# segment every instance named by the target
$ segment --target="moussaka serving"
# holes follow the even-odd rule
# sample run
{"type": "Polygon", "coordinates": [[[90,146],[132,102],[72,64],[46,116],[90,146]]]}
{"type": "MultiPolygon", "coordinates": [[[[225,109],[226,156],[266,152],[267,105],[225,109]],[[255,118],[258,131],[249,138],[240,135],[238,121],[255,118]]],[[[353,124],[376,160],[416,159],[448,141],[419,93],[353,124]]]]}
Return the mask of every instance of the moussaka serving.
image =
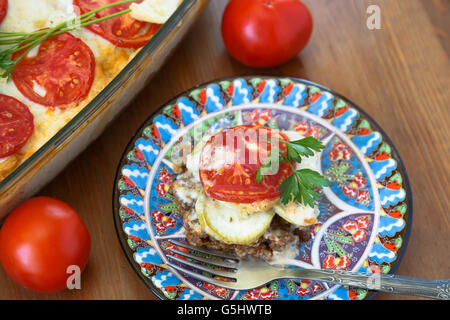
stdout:
{"type": "MultiPolygon", "coordinates": [[[[132,266],[158,297],[168,299],[361,299],[371,296],[370,291],[300,279],[278,279],[255,289],[238,291],[224,288],[194,278],[171,265],[186,266],[185,244],[208,246],[220,251],[219,256],[227,253],[260,258],[276,264],[287,264],[294,268],[318,268],[376,273],[388,273],[395,269],[407,242],[411,211],[411,195],[406,174],[397,152],[384,132],[363,110],[347,99],[328,89],[309,81],[284,77],[228,77],[199,85],[175,97],[146,121],[133,137],[125,151],[117,171],[113,204],[115,221],[119,238],[132,266]],[[228,132],[239,131],[243,133],[236,143],[226,144],[228,132]],[[282,158],[272,151],[280,148],[282,158]],[[305,146],[319,150],[306,151],[305,146]],[[319,175],[329,180],[326,185],[319,175]],[[323,188],[310,187],[316,183],[323,188]]],[[[192,272],[200,272],[192,266],[192,272]]]]}
{"type": "Polygon", "coordinates": [[[294,258],[297,254],[296,249],[304,239],[308,239],[309,233],[306,227],[316,224],[319,212],[317,204],[313,199],[309,205],[304,202],[309,195],[307,187],[316,195],[316,189],[329,184],[317,171],[320,167],[319,151],[325,147],[312,137],[305,137],[295,131],[280,131],[258,125],[240,125],[223,130],[211,136],[206,136],[201,139],[183,161],[177,161],[180,169],[170,190],[181,213],[187,239],[192,245],[205,246],[232,252],[240,256],[251,256],[269,261],[278,256],[294,258]],[[304,193],[291,192],[296,188],[304,193]],[[315,179],[309,179],[312,174],[315,179]]]}

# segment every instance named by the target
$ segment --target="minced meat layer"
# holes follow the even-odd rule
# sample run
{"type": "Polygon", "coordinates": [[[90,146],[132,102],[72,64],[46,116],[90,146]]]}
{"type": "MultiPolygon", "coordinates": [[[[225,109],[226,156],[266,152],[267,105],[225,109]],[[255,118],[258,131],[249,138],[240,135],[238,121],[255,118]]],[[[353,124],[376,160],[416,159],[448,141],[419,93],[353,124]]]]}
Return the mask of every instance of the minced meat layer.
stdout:
{"type": "Polygon", "coordinates": [[[304,230],[289,223],[277,215],[275,215],[268,230],[255,242],[249,245],[233,244],[224,243],[215,239],[209,235],[202,229],[195,213],[195,201],[194,197],[181,197],[177,191],[178,188],[185,188],[191,190],[191,194],[196,194],[201,186],[189,179],[182,179],[187,177],[176,180],[169,192],[175,197],[178,208],[182,216],[183,225],[186,231],[185,235],[187,240],[191,245],[208,247],[212,249],[233,253],[240,257],[250,256],[268,261],[274,256],[274,252],[283,252],[288,246],[297,245],[310,239],[310,235],[309,231],[304,230]]]}

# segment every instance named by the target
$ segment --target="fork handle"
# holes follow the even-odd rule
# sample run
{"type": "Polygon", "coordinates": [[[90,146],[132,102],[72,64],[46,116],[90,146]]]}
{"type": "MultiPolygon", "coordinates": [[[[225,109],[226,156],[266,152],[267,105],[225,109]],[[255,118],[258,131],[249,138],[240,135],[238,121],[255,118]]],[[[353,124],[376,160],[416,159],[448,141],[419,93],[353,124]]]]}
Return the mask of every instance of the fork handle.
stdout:
{"type": "Polygon", "coordinates": [[[304,269],[289,269],[296,277],[304,279],[321,281],[358,287],[360,288],[400,294],[411,295],[426,297],[437,299],[450,300],[450,280],[428,280],[390,274],[374,274],[332,270],[304,269]]]}

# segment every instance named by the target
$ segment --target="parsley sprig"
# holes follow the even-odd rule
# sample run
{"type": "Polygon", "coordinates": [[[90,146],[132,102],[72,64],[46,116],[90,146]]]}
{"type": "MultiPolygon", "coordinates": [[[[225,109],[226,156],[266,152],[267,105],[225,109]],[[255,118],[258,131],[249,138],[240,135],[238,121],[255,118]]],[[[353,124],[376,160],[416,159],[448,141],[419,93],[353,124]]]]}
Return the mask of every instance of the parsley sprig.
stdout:
{"type": "Polygon", "coordinates": [[[302,139],[293,141],[275,140],[270,140],[273,151],[274,147],[278,152],[278,159],[272,155],[272,151],[261,165],[256,174],[256,180],[258,183],[262,181],[266,175],[278,172],[279,168],[279,163],[288,163],[291,168],[293,173],[280,183],[279,190],[282,191],[280,199],[283,204],[287,204],[291,201],[296,201],[314,208],[314,198],[320,197],[315,188],[320,189],[329,185],[329,181],[318,172],[310,169],[295,169],[293,163],[301,163],[302,158],[314,156],[314,151],[319,152],[326,147],[321,142],[312,137],[307,137],[302,139]],[[282,143],[286,145],[286,150],[277,149],[277,142],[282,143]]]}
{"type": "Polygon", "coordinates": [[[14,69],[21,59],[22,59],[35,47],[50,37],[97,23],[131,12],[131,9],[126,9],[97,19],[97,13],[111,7],[135,1],[136,0],[123,0],[121,1],[117,1],[88,12],[77,17],[59,24],[54,27],[32,32],[0,32],[0,77],[10,79],[11,76],[14,69]],[[13,60],[12,56],[17,52],[21,51],[25,50],[20,56],[13,60]]]}

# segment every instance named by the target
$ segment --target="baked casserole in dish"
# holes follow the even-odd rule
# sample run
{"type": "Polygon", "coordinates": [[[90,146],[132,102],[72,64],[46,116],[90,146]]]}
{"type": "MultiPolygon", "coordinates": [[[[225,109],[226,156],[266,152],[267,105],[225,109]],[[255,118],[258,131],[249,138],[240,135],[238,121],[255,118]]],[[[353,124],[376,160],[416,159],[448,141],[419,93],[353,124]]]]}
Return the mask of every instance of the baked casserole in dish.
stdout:
{"type": "MultiPolygon", "coordinates": [[[[179,2],[177,9],[164,24],[143,22],[135,19],[128,13],[114,18],[47,38],[24,55],[13,71],[10,78],[1,78],[0,86],[0,219],[19,203],[30,196],[51,179],[71,160],[92,141],[119,112],[145,85],[147,80],[158,70],[206,5],[207,0],[185,0],[179,2]]],[[[54,27],[61,23],[102,6],[115,2],[114,0],[36,0],[12,1],[0,0],[0,33],[19,32],[27,33],[54,27]]],[[[98,13],[96,19],[128,8],[131,3],[124,3],[98,13]]],[[[24,50],[12,54],[13,61],[22,55],[24,50]]]]}

